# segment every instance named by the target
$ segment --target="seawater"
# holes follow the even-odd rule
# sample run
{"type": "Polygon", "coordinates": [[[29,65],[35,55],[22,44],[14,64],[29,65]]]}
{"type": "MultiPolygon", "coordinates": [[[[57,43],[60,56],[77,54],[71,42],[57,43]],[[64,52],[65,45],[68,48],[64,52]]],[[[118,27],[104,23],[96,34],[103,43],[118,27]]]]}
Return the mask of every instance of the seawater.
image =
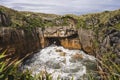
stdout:
{"type": "Polygon", "coordinates": [[[51,75],[53,78],[53,80],[57,80],[58,76],[59,76],[60,79],[65,80],[69,80],[73,78],[75,79],[73,80],[87,80],[87,77],[84,76],[86,75],[88,68],[89,70],[88,64],[94,64],[91,66],[94,66],[95,62],[96,62],[95,57],[87,54],[80,50],[72,50],[66,49],[61,46],[52,45],[50,46],[45,48],[41,50],[37,53],[32,56],[32,58],[28,59],[21,65],[21,69],[24,70],[28,69],[28,70],[32,71],[32,74],[33,76],[41,72],[42,71],[46,71],[51,74],[51,75]],[[81,55],[81,57],[77,57],[77,55],[81,55]]]}

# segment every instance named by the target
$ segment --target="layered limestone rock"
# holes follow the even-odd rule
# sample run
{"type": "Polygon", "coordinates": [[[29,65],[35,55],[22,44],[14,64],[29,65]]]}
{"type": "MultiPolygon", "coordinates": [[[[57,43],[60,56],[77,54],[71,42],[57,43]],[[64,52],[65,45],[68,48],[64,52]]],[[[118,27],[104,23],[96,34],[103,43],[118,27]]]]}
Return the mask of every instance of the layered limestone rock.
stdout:
{"type": "Polygon", "coordinates": [[[94,36],[94,32],[93,31],[80,28],[78,31],[78,32],[80,43],[81,46],[84,51],[90,54],[93,54],[94,48],[94,39],[95,41],[94,36]]]}
{"type": "MultiPolygon", "coordinates": [[[[51,34],[49,37],[47,34],[44,34],[44,30],[41,29],[43,28],[34,28],[30,30],[32,31],[25,30],[25,29],[9,28],[5,27],[1,27],[0,30],[0,49],[5,49],[7,48],[10,53],[11,54],[12,54],[16,53],[21,55],[22,54],[23,54],[36,51],[39,49],[44,48],[52,44],[55,44],[59,46],[59,45],[65,47],[63,48],[74,49],[81,49],[85,51],[85,52],[89,54],[93,54],[94,55],[93,53],[95,45],[94,47],[94,34],[91,30],[79,29],[78,28],[78,33],[76,34],[77,30],[73,31],[73,33],[69,35],[66,32],[66,35],[62,35],[62,37],[59,35],[53,35],[51,38],[51,34]],[[65,36],[67,35],[67,37],[65,36]]],[[[118,52],[119,49],[119,45],[118,44],[116,48],[118,52]]],[[[58,31],[57,31],[57,29],[55,33],[52,34],[54,34],[58,32],[59,32],[59,28],[58,31]]],[[[70,33],[70,29],[68,29],[68,33],[70,33]]],[[[109,44],[110,45],[105,45],[107,46],[111,45],[109,44]]],[[[64,31],[63,29],[64,33],[66,30],[64,31]]],[[[54,31],[52,28],[51,29],[54,31]]],[[[111,41],[113,40],[112,38],[111,41]]]]}
{"type": "MultiPolygon", "coordinates": [[[[51,35],[49,36],[45,36],[47,35],[43,33],[45,32],[40,28],[34,28],[30,30],[31,31],[25,29],[21,29],[6,27],[1,27],[0,30],[0,47],[1,51],[3,49],[8,49],[8,51],[9,55],[13,55],[12,56],[17,54],[17,56],[22,57],[20,56],[25,56],[24,54],[30,53],[38,50],[39,49],[46,47],[52,44],[58,44],[66,48],[71,49],[81,49],[81,45],[79,43],[79,39],[77,37],[76,35],[75,37],[76,31],[75,32],[74,30],[72,34],[70,30],[71,29],[67,30],[69,29],[65,30],[62,31],[66,31],[68,30],[68,31],[66,34],[66,35],[59,36],[61,35],[51,37],[51,35]]],[[[58,31],[56,30],[58,33],[59,31],[58,29],[58,31]]]]}
{"type": "Polygon", "coordinates": [[[49,27],[45,28],[43,34],[44,32],[44,37],[68,37],[77,33],[77,31],[75,27],[71,26],[58,26],[60,27],[56,26],[54,27],[49,27]]]}
{"type": "Polygon", "coordinates": [[[77,31],[75,27],[71,26],[61,26],[57,27],[50,27],[46,28],[42,31],[43,33],[42,37],[42,41],[41,42],[43,47],[45,47],[51,44],[55,44],[59,46],[60,45],[66,48],[71,49],[81,49],[81,46],[79,42],[79,39],[77,35],[77,31]]]}
{"type": "Polygon", "coordinates": [[[0,26],[9,26],[11,24],[10,17],[1,11],[0,12],[0,26]]]}
{"type": "Polygon", "coordinates": [[[68,37],[65,36],[67,35],[60,37],[62,36],[53,36],[55,37],[47,36],[47,38],[44,34],[44,30],[43,32],[41,28],[34,28],[30,30],[31,31],[25,29],[21,29],[6,27],[1,27],[0,30],[0,48],[1,50],[4,49],[2,50],[7,49],[9,54],[10,55],[15,56],[17,55],[19,57],[25,56],[28,52],[29,53],[36,51],[40,49],[48,46],[52,44],[58,44],[66,48],[71,49],[81,49],[81,45],[79,43],[79,39],[75,37],[78,37],[74,35],[76,34],[75,31],[71,34],[67,34],[68,37]]]}
{"type": "Polygon", "coordinates": [[[70,38],[66,38],[61,40],[61,44],[64,48],[73,49],[81,49],[81,45],[79,39],[78,38],[68,39],[70,38]]]}
{"type": "Polygon", "coordinates": [[[10,14],[9,17],[4,11],[0,11],[0,27],[1,25],[0,32],[0,50],[5,49],[6,49],[6,47],[11,54],[14,53],[20,54],[32,52],[38,50],[36,49],[44,48],[52,44],[55,44],[60,45],[66,48],[71,49],[82,49],[88,53],[92,53],[92,43],[90,41],[92,40],[86,35],[90,34],[85,31],[81,32],[78,30],[76,30],[75,24],[75,20],[71,17],[70,17],[66,20],[70,20],[68,22],[69,25],[65,26],[58,26],[48,27],[50,26],[43,28],[34,28],[30,29],[30,31],[25,29],[9,28],[11,27],[7,28],[6,27],[11,25],[10,16],[11,18],[10,14]],[[79,34],[79,38],[78,36],[79,34]],[[80,32],[77,32],[78,31],[80,32]]]}
{"type": "Polygon", "coordinates": [[[1,50],[7,49],[9,54],[7,55],[11,55],[13,56],[14,54],[14,58],[17,54],[17,57],[22,57],[26,55],[28,53],[30,53],[36,51],[41,48],[40,43],[40,36],[39,38],[37,31],[36,33],[36,29],[33,29],[30,31],[23,29],[9,28],[5,27],[1,27],[0,30],[0,46],[1,50]]]}

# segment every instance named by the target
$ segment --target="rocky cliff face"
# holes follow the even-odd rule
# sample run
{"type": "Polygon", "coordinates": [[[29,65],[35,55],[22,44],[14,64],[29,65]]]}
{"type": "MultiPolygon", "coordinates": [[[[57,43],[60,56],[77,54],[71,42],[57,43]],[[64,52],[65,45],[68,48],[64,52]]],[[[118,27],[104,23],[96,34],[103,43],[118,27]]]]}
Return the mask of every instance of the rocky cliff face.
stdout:
{"type": "Polygon", "coordinates": [[[86,53],[93,54],[95,44],[94,46],[94,44],[95,36],[93,35],[95,35],[93,31],[80,28],[78,31],[79,38],[82,50],[84,50],[86,53]]]}
{"type": "Polygon", "coordinates": [[[60,27],[57,26],[55,27],[50,27],[46,28],[42,31],[43,33],[41,34],[44,34],[40,37],[42,38],[41,45],[45,47],[51,45],[51,44],[55,44],[59,46],[62,46],[69,49],[81,49],[81,45],[80,45],[77,31],[75,28],[76,27],[64,26],[58,26],[60,27]]]}
{"type": "MultiPolygon", "coordinates": [[[[2,7],[0,5],[0,51],[7,49],[7,52],[9,56],[16,57],[20,58],[25,56],[29,53],[35,52],[36,51],[40,49],[41,48],[40,39],[41,41],[40,37],[41,39],[40,35],[41,35],[40,33],[41,31],[38,32],[37,30],[39,29],[35,28],[28,28],[26,27],[20,28],[18,23],[21,23],[16,20],[16,21],[14,20],[18,18],[15,16],[19,14],[16,11],[2,7]],[[15,27],[14,25],[19,26],[16,28],[12,28],[15,27]]],[[[21,16],[20,13],[19,16],[21,16]]],[[[20,20],[19,17],[18,20],[20,20]]]]}
{"type": "Polygon", "coordinates": [[[74,38],[65,38],[60,40],[61,44],[64,48],[71,49],[83,49],[80,47],[82,47],[78,38],[78,37],[74,38]]]}
{"type": "Polygon", "coordinates": [[[7,49],[9,54],[10,55],[15,56],[17,55],[19,57],[25,56],[25,54],[33,52],[38,50],[39,49],[46,47],[52,44],[56,44],[55,43],[65,47],[65,48],[74,49],[81,49],[81,47],[79,43],[79,39],[75,39],[78,37],[76,35],[75,37],[73,36],[77,34],[77,32],[76,28],[72,24],[68,26],[59,26],[43,28],[37,28],[39,27],[32,28],[26,27],[20,28],[18,23],[12,23],[12,25],[14,24],[19,26],[17,27],[19,28],[12,28],[15,26],[12,26],[11,25],[11,20],[13,21],[14,19],[10,19],[10,14],[8,15],[2,11],[0,13],[0,50],[5,49],[7,49]],[[7,27],[8,26],[10,27],[7,27]],[[59,39],[56,39],[57,38],[59,39]]]}
{"type": "Polygon", "coordinates": [[[23,57],[24,56],[28,53],[29,53],[39,50],[41,48],[38,33],[37,34],[36,29],[33,29],[30,31],[24,29],[20,29],[12,28],[1,27],[0,30],[0,47],[1,51],[3,49],[7,49],[9,54],[7,55],[11,55],[15,57],[15,56],[19,57],[23,57]]]}
{"type": "Polygon", "coordinates": [[[100,51],[104,52],[108,52],[111,51],[115,53],[117,53],[117,54],[120,58],[120,31],[118,30],[113,29],[111,30],[107,30],[105,34],[105,38],[104,36],[103,40],[101,44],[101,48],[102,50],[100,51]]]}
{"type": "Polygon", "coordinates": [[[0,12],[0,26],[9,26],[11,24],[9,16],[4,13],[1,11],[0,12]]]}
{"type": "Polygon", "coordinates": [[[72,35],[77,34],[77,30],[76,30],[75,26],[55,26],[53,27],[49,27],[45,28],[43,32],[45,38],[46,37],[57,37],[61,38],[64,37],[68,37],[72,35]]]}
{"type": "MultiPolygon", "coordinates": [[[[30,30],[23,28],[15,28],[5,27],[1,27],[0,30],[0,47],[1,51],[3,48],[3,50],[7,49],[9,54],[9,55],[14,56],[12,55],[16,56],[17,55],[18,57],[22,57],[26,55],[28,53],[34,52],[42,48],[44,48],[52,44],[55,44],[59,46],[61,45],[62,46],[69,49],[81,49],[81,44],[79,43],[79,39],[77,34],[76,31],[73,31],[72,34],[68,34],[67,38],[66,35],[62,35],[62,37],[58,35],[59,36],[44,36],[48,34],[44,34],[44,31],[40,28],[33,28],[30,30]]],[[[59,30],[60,29],[56,30],[57,31],[52,34],[57,34],[59,31],[59,30]]],[[[71,32],[71,28],[69,28],[67,33],[71,32]]],[[[66,30],[62,30],[65,32],[66,32],[66,30]]]]}
{"type": "Polygon", "coordinates": [[[66,48],[73,49],[81,49],[87,53],[89,54],[100,53],[104,53],[110,51],[117,53],[119,53],[120,52],[119,47],[120,49],[120,35],[119,37],[120,31],[120,10],[115,11],[111,12],[106,12],[95,14],[94,14],[79,16],[76,17],[67,15],[68,16],[59,16],[44,14],[38,14],[26,12],[20,12],[5,8],[4,8],[0,6],[0,50],[5,49],[7,48],[10,53],[15,53],[20,54],[32,52],[50,45],[53,44],[60,45],[66,48]]]}

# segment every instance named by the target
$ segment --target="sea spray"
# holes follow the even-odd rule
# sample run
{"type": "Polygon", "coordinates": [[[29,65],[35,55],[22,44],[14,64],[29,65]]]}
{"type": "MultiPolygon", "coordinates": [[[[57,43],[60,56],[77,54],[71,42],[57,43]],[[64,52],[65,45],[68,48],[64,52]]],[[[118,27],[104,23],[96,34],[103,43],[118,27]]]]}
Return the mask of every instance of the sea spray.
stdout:
{"type": "Polygon", "coordinates": [[[87,66],[84,64],[87,62],[95,63],[95,57],[85,54],[83,51],[79,50],[72,50],[66,49],[61,46],[52,45],[43,49],[39,52],[33,55],[33,57],[25,61],[24,64],[21,65],[21,69],[24,70],[29,69],[27,70],[31,70],[33,75],[37,74],[41,71],[43,71],[43,70],[48,72],[49,74],[50,72],[54,80],[57,80],[58,76],[62,79],[64,80],[68,79],[72,79],[73,75],[75,80],[81,79],[83,80],[83,76],[86,75],[87,69],[86,70],[87,66]]]}

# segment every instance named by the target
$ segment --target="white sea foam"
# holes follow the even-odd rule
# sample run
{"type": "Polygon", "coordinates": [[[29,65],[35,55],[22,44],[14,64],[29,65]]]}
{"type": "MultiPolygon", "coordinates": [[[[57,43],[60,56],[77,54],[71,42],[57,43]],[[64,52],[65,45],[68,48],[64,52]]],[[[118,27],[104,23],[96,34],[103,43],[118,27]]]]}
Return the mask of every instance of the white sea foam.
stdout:
{"type": "Polygon", "coordinates": [[[88,61],[95,62],[95,57],[85,54],[83,51],[77,50],[72,50],[66,49],[61,46],[57,46],[54,45],[47,47],[43,49],[39,52],[35,54],[32,58],[27,60],[23,66],[22,64],[22,69],[28,69],[32,71],[33,71],[33,75],[38,73],[43,70],[47,71],[47,72],[52,74],[54,80],[57,80],[58,75],[59,77],[65,79],[65,80],[67,79],[71,79],[73,75],[75,80],[79,79],[83,79],[83,77],[86,73],[86,66],[84,64],[85,61],[88,61]],[[74,59],[71,57],[77,53],[82,55],[82,58],[78,60],[76,59],[74,59]],[[60,55],[60,53],[62,53],[65,55],[60,55]]]}

